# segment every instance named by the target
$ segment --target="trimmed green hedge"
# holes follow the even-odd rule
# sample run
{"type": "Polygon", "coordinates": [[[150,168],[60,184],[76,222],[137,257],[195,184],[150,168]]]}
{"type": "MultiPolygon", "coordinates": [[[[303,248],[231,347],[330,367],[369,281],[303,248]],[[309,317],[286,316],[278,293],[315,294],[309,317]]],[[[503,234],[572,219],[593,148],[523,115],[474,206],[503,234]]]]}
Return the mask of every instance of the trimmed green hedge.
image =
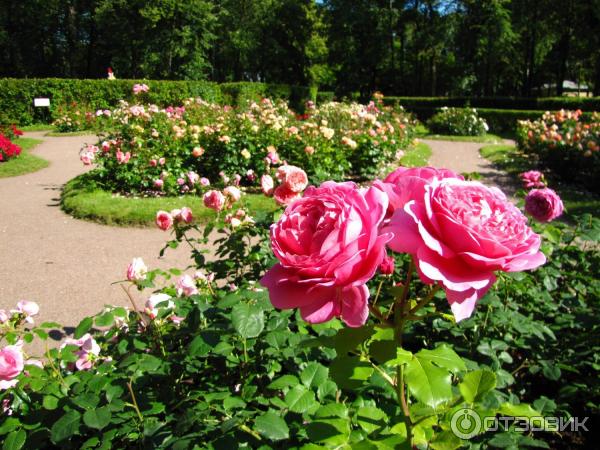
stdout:
{"type": "Polygon", "coordinates": [[[523,110],[552,110],[569,109],[573,110],[580,109],[583,111],[600,111],[600,97],[552,97],[534,98],[512,97],[401,97],[389,96],[391,97],[384,97],[384,102],[389,105],[395,106],[400,105],[409,110],[420,108],[425,108],[430,109],[444,106],[453,107],[463,107],[468,106],[477,108],[498,109],[523,110]]]}
{"type": "Polygon", "coordinates": [[[151,88],[144,98],[150,102],[163,106],[181,103],[184,99],[192,97],[201,97],[207,101],[237,105],[249,100],[256,100],[265,97],[288,100],[293,108],[302,111],[306,100],[316,100],[316,88],[275,84],[245,82],[220,84],[204,81],[123,80],[89,80],[49,78],[45,79],[18,79],[6,78],[0,80],[0,121],[28,125],[34,123],[49,123],[54,116],[54,112],[61,106],[76,102],[88,106],[92,109],[100,109],[111,108],[117,105],[119,100],[133,101],[132,87],[136,83],[145,83],[151,88]],[[51,99],[51,108],[33,108],[33,99],[37,97],[47,97],[51,99]]]}

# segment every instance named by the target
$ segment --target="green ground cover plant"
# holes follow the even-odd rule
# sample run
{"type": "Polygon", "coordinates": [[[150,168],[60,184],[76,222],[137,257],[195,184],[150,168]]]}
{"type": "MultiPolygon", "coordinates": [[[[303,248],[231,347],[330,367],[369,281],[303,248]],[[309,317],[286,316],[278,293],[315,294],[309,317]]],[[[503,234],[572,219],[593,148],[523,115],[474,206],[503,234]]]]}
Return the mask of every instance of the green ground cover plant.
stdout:
{"type": "Polygon", "coordinates": [[[3,178],[16,176],[37,171],[48,166],[49,162],[35,155],[28,153],[36,146],[43,141],[37,139],[20,137],[14,141],[23,149],[20,155],[7,161],[0,163],[0,178],[3,178]]]}

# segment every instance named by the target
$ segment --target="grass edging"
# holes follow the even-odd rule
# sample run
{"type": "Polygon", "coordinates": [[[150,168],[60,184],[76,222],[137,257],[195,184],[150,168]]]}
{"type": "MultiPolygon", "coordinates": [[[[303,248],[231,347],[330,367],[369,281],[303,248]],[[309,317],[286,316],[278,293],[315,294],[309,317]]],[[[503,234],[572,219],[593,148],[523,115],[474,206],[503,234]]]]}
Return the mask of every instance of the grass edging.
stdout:
{"type": "MultiPolygon", "coordinates": [[[[573,216],[585,214],[590,214],[596,217],[600,217],[600,196],[592,193],[581,187],[556,180],[550,173],[544,173],[549,180],[549,187],[558,193],[562,200],[565,208],[565,218],[568,220],[573,216]]],[[[513,177],[517,185],[521,184],[518,175],[524,171],[536,169],[524,153],[519,150],[516,146],[510,145],[489,145],[481,148],[479,151],[482,157],[493,163],[499,169],[504,171],[513,177]]]]}
{"type": "Polygon", "coordinates": [[[419,141],[413,146],[406,150],[404,155],[400,160],[401,165],[407,167],[418,167],[427,166],[429,163],[429,159],[432,155],[432,151],[430,147],[425,143],[419,141]]]}
{"type": "Polygon", "coordinates": [[[21,147],[22,151],[20,155],[7,161],[0,162],[0,178],[4,178],[13,177],[35,172],[48,166],[50,162],[40,157],[29,153],[34,147],[40,144],[42,140],[30,138],[25,138],[21,137],[14,142],[21,147]]]}
{"type": "MultiPolygon", "coordinates": [[[[204,205],[201,197],[190,195],[178,197],[124,197],[103,190],[97,187],[93,179],[93,171],[78,176],[66,183],[61,194],[61,207],[63,211],[75,218],[87,220],[108,225],[142,227],[153,227],[157,210],[170,210],[187,206],[192,209],[195,221],[199,224],[204,224],[216,219],[216,213],[204,205]]],[[[274,211],[277,207],[273,200],[261,194],[244,194],[240,203],[234,206],[233,212],[239,207],[245,206],[254,217],[264,213],[274,211]]]]}
{"type": "Polygon", "coordinates": [[[448,141],[457,142],[472,142],[479,143],[502,144],[503,140],[501,137],[494,134],[489,133],[481,136],[460,136],[450,135],[430,134],[423,136],[423,139],[436,140],[448,141]]]}

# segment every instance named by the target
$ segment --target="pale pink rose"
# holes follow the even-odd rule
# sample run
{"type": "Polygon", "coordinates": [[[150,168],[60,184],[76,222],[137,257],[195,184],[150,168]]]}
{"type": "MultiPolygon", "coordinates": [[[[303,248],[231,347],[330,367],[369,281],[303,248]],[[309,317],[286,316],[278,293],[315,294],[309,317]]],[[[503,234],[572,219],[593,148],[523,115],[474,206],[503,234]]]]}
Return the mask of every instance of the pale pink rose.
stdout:
{"type": "Polygon", "coordinates": [[[543,180],[543,174],[540,172],[535,170],[531,170],[522,173],[519,175],[525,189],[538,188],[544,188],[545,184],[543,180]]]}
{"type": "Polygon", "coordinates": [[[203,186],[209,186],[210,184],[209,178],[203,177],[201,178],[200,179],[200,184],[203,186]]]}
{"type": "Polygon", "coordinates": [[[0,309],[0,324],[5,323],[9,320],[11,316],[8,314],[6,310],[2,309],[0,309]]]}
{"type": "Polygon", "coordinates": [[[306,146],[304,150],[306,154],[311,155],[315,153],[315,150],[313,146],[306,146]]]}
{"type": "Polygon", "coordinates": [[[273,196],[276,202],[280,205],[284,206],[288,206],[296,200],[301,198],[301,193],[292,191],[285,185],[283,184],[277,187],[274,191],[273,196]]]}
{"type": "Polygon", "coordinates": [[[209,208],[213,209],[218,212],[222,210],[225,204],[225,196],[219,191],[213,190],[209,190],[203,197],[203,201],[205,206],[209,208]]]}
{"type": "Polygon", "coordinates": [[[538,221],[543,222],[549,222],[562,215],[564,209],[563,202],[555,191],[548,188],[542,189],[532,189],[527,195],[525,199],[525,211],[538,221]]]}
{"type": "Polygon", "coordinates": [[[79,357],[75,363],[75,367],[79,370],[86,370],[91,368],[95,359],[96,359],[100,352],[100,347],[94,339],[89,333],[87,333],[79,339],[67,338],[61,346],[62,349],[67,345],[74,345],[80,348],[74,353],[79,357]]]}
{"type": "Polygon", "coordinates": [[[273,150],[268,152],[266,159],[266,161],[267,159],[269,164],[277,164],[280,162],[280,158],[277,152],[273,150]]]}
{"type": "Polygon", "coordinates": [[[118,163],[121,164],[125,164],[129,161],[131,156],[130,152],[123,153],[120,149],[116,153],[116,158],[118,163]]]}
{"type": "Polygon", "coordinates": [[[165,165],[166,161],[167,160],[163,157],[160,157],[158,161],[159,165],[161,165],[161,166],[165,165]]]}
{"type": "Polygon", "coordinates": [[[146,302],[144,312],[153,320],[158,316],[159,312],[158,305],[162,303],[161,307],[174,308],[174,304],[171,300],[170,296],[164,293],[157,293],[151,295],[146,302]]]}
{"type": "Polygon", "coordinates": [[[159,228],[164,231],[168,230],[173,224],[173,217],[167,212],[162,210],[157,212],[155,222],[158,227],[159,228]]]}
{"type": "Polygon", "coordinates": [[[17,345],[7,345],[0,352],[0,390],[5,390],[14,386],[19,382],[15,378],[23,371],[24,365],[24,359],[21,346],[17,345]]]}
{"type": "Polygon", "coordinates": [[[180,213],[177,217],[178,220],[184,222],[188,224],[192,222],[193,221],[193,217],[192,210],[188,207],[183,207],[180,212],[180,213]]]}
{"type": "Polygon", "coordinates": [[[487,187],[480,183],[453,178],[435,179],[425,185],[422,197],[412,199],[401,208],[396,209],[385,231],[393,233],[394,237],[388,245],[392,250],[411,254],[415,261],[421,280],[427,284],[440,283],[445,290],[452,311],[457,321],[470,317],[477,301],[483,296],[496,280],[495,271],[513,272],[536,268],[545,262],[545,255],[539,251],[540,237],[527,226],[527,219],[505,196],[499,189],[487,187]]]}
{"type": "Polygon", "coordinates": [[[164,181],[161,179],[157,179],[153,181],[153,183],[154,187],[158,189],[162,189],[164,185],[164,181]]]}
{"type": "Polygon", "coordinates": [[[239,201],[241,197],[241,192],[237,187],[233,186],[227,186],[223,191],[223,192],[228,199],[233,203],[239,201]]]}
{"type": "Polygon", "coordinates": [[[84,165],[91,165],[92,163],[95,159],[95,155],[93,153],[83,150],[85,151],[80,152],[80,159],[84,165]]]}
{"type": "Polygon", "coordinates": [[[235,173],[233,182],[234,186],[239,186],[239,185],[241,181],[241,175],[235,173]]]}
{"type": "Polygon", "coordinates": [[[184,179],[180,177],[176,181],[179,186],[183,186],[185,184],[185,180],[184,179]]]}
{"type": "Polygon", "coordinates": [[[24,300],[22,300],[17,303],[17,311],[29,317],[30,316],[34,316],[38,314],[40,309],[38,304],[36,302],[24,300]]]}
{"type": "Polygon", "coordinates": [[[127,279],[130,281],[138,281],[146,279],[147,271],[147,267],[144,263],[142,258],[133,258],[132,262],[128,265],[127,270],[127,279]]]}
{"type": "Polygon", "coordinates": [[[219,175],[223,182],[225,184],[229,183],[229,178],[222,170],[221,172],[220,170],[219,175]]]}
{"type": "Polygon", "coordinates": [[[201,156],[205,153],[205,149],[202,147],[194,147],[192,153],[193,156],[197,158],[201,156]]]}
{"type": "Polygon", "coordinates": [[[190,296],[198,294],[198,290],[195,282],[193,278],[188,274],[184,274],[177,280],[176,287],[178,295],[190,296]]]}
{"type": "Polygon", "coordinates": [[[303,319],[311,323],[325,322],[335,317],[341,317],[348,326],[357,327],[364,324],[368,316],[368,303],[369,293],[366,282],[373,277],[385,254],[385,243],[391,238],[391,234],[380,234],[379,229],[387,210],[388,198],[382,191],[376,188],[360,189],[353,183],[337,183],[329,181],[318,187],[309,187],[303,198],[297,200],[287,208],[277,223],[271,226],[271,240],[273,251],[279,262],[268,271],[261,281],[262,285],[268,289],[272,304],[279,309],[299,308],[303,319]]]}
{"type": "Polygon", "coordinates": [[[261,181],[260,179],[262,192],[267,196],[272,196],[274,191],[274,182],[273,178],[269,175],[265,175],[267,174],[261,176],[261,181]]]}
{"type": "Polygon", "coordinates": [[[187,173],[187,177],[189,182],[191,185],[195,185],[199,180],[200,178],[198,174],[192,171],[191,171],[187,173]]]}
{"type": "Polygon", "coordinates": [[[168,318],[176,325],[180,325],[183,320],[185,319],[185,317],[175,316],[177,315],[172,315],[168,318]]]}
{"type": "Polygon", "coordinates": [[[464,179],[463,177],[447,169],[439,169],[431,167],[420,167],[414,168],[400,167],[387,175],[383,182],[378,180],[374,182],[374,186],[382,190],[388,195],[389,201],[388,215],[391,215],[395,209],[402,209],[407,202],[411,200],[422,198],[424,194],[426,185],[432,181],[434,177],[439,179],[450,178],[464,179]]]}
{"type": "Polygon", "coordinates": [[[285,165],[278,168],[276,174],[277,179],[290,191],[298,193],[303,191],[307,187],[308,183],[307,175],[305,171],[295,166],[289,165],[285,165]]]}

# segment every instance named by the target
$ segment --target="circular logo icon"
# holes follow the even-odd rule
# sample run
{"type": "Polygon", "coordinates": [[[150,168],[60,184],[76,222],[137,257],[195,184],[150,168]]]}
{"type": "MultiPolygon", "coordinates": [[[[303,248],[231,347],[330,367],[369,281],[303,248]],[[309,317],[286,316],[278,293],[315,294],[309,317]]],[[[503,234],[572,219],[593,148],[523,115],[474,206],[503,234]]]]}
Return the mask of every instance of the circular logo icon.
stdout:
{"type": "Polygon", "coordinates": [[[462,439],[469,439],[475,436],[480,432],[482,423],[480,417],[474,410],[467,408],[457,410],[452,416],[451,421],[451,429],[454,435],[462,439]]]}

